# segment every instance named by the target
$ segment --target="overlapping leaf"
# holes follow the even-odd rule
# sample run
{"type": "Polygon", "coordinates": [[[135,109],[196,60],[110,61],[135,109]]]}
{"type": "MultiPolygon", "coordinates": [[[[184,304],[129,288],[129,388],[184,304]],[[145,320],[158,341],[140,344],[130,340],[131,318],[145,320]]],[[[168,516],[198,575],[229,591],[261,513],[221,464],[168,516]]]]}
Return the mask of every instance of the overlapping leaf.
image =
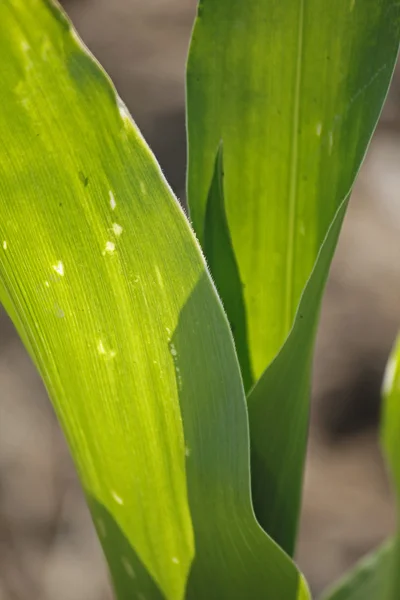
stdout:
{"type": "Polygon", "coordinates": [[[293,551],[300,499],[301,478],[305,451],[308,405],[309,366],[318,309],[330,259],[321,267],[316,261],[319,254],[333,253],[339,229],[334,227],[323,253],[322,246],[334,219],[351,188],[384,101],[398,49],[400,5],[389,0],[340,0],[328,3],[324,0],[201,0],[188,61],[187,84],[189,157],[188,198],[193,225],[206,253],[210,208],[213,196],[209,194],[218,147],[223,146],[224,173],[223,194],[228,235],[223,232],[227,253],[234,255],[238,276],[215,266],[224,261],[223,243],[213,245],[219,252],[207,256],[231,324],[242,365],[247,392],[276,357],[286,341],[285,358],[294,368],[273,368],[248,398],[253,454],[253,485],[257,514],[262,524],[289,553],[293,551]],[[308,297],[310,316],[307,328],[294,324],[296,314],[300,320],[299,301],[312,272],[320,283],[311,282],[308,297]],[[294,329],[303,333],[288,335],[294,329]]]}
{"type": "Polygon", "coordinates": [[[148,149],[104,73],[81,45],[66,19],[51,2],[42,0],[4,0],[0,5],[0,299],[11,316],[42,375],[68,439],[110,568],[119,600],[145,599],[264,598],[306,600],[309,596],[304,582],[293,563],[258,526],[251,507],[248,428],[245,398],[231,333],[192,231],[148,149]]]}

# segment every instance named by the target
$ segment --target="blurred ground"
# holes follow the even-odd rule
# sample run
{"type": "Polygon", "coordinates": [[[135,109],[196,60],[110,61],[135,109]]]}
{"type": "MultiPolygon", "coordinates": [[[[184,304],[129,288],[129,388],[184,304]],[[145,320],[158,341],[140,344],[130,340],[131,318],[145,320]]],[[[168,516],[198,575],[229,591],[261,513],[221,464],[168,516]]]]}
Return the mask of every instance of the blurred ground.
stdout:
{"type": "MultiPolygon", "coordinates": [[[[306,474],[303,513],[297,557],[316,594],[394,529],[394,511],[377,443],[376,425],[379,408],[379,390],[383,367],[399,324],[400,279],[400,208],[398,201],[400,182],[400,86],[397,78],[354,194],[332,270],[322,313],[314,378],[310,449],[306,474]]],[[[62,437],[42,385],[5,315],[0,316],[0,600],[107,600],[111,598],[103,559],[62,437]]],[[[183,75],[186,50],[196,1],[189,0],[65,0],[64,4],[88,46],[107,69],[158,158],[178,196],[183,197],[185,150],[183,75]]]]}

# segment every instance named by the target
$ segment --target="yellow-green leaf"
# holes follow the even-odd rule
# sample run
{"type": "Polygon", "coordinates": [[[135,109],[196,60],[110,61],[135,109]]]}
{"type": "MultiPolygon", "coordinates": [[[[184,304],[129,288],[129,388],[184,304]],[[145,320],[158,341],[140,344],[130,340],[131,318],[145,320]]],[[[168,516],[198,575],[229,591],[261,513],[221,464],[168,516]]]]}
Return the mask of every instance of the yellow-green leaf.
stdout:
{"type": "Polygon", "coordinates": [[[174,600],[211,598],[308,600],[307,586],[294,564],[259,527],[251,507],[248,422],[245,397],[231,332],[192,230],[153,157],[104,72],[82,46],[66,18],[52,2],[43,0],[2,0],[0,8],[0,299],[15,323],[44,380],[69,443],[111,571],[118,599],[174,600]]]}

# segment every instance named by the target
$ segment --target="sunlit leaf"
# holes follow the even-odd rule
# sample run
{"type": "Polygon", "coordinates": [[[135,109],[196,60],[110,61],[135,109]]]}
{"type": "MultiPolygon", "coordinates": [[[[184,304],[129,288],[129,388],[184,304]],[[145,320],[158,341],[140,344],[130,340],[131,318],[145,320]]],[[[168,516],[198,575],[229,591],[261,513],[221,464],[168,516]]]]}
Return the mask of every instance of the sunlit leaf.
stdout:
{"type": "MultiPolygon", "coordinates": [[[[247,392],[287,343],[285,357],[297,368],[287,370],[284,382],[276,372],[257,388],[257,400],[249,399],[251,427],[257,422],[257,434],[251,433],[254,456],[252,474],[254,492],[261,489],[262,497],[254,497],[260,522],[290,554],[294,549],[307,428],[309,366],[319,304],[329,265],[328,259],[314,295],[309,291],[310,310],[309,329],[303,328],[304,339],[290,337],[301,296],[314,268],[323,242],[342,202],[348,197],[386,95],[398,49],[400,4],[388,0],[298,0],[201,0],[188,59],[187,80],[189,161],[188,195],[191,217],[196,233],[207,255],[207,207],[218,147],[223,144],[224,183],[223,192],[227,228],[238,271],[235,278],[214,266],[224,255],[208,257],[217,288],[223,291],[224,304],[236,337],[238,355],[250,361],[251,382],[245,378],[247,392]],[[238,323],[238,310],[230,315],[231,297],[244,297],[243,323],[238,323]],[[241,347],[248,342],[248,355],[241,347]]],[[[338,236],[338,228],[329,240],[331,256],[338,236]]]]}
{"type": "Polygon", "coordinates": [[[397,501],[400,509],[400,336],[399,336],[387,364],[384,379],[382,392],[383,394],[383,400],[381,430],[381,439],[384,452],[395,489],[397,501]]]}
{"type": "Polygon", "coordinates": [[[118,600],[141,600],[277,598],[304,600],[309,598],[305,583],[293,563],[258,526],[253,513],[250,490],[248,422],[245,397],[235,350],[227,321],[189,224],[167,185],[153,157],[103,71],[81,45],[66,19],[52,3],[38,0],[2,0],[0,8],[0,298],[15,323],[44,380],[69,443],[112,574],[118,600]]]}

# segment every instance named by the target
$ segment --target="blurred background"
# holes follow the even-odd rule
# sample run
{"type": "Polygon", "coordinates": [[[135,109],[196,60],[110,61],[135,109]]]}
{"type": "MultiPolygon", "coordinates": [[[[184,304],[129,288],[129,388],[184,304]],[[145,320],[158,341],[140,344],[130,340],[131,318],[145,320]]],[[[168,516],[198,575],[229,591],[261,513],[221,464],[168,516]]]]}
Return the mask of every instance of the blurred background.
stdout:
{"type": "MultiPolygon", "coordinates": [[[[378,445],[379,396],[384,365],[399,326],[400,292],[400,72],[396,74],[388,101],[354,191],[326,292],[319,331],[314,372],[310,440],[297,559],[316,594],[394,530],[394,506],[378,445]]],[[[41,382],[5,314],[0,314],[0,600],[112,600],[104,562],[64,440],[41,382]]],[[[64,0],[63,4],[84,41],[107,70],[158,159],[177,196],[184,201],[185,145],[184,101],[184,70],[186,53],[196,6],[195,0],[64,0]]]]}

